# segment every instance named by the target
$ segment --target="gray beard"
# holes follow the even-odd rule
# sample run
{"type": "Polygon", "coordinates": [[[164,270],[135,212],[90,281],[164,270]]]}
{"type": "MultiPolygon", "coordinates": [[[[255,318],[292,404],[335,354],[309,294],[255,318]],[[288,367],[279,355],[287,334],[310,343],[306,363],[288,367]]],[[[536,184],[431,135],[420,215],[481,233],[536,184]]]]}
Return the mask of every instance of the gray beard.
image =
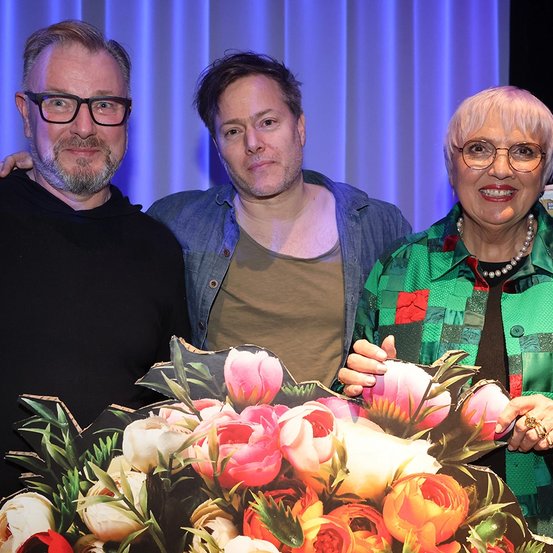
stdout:
{"type": "Polygon", "coordinates": [[[35,170],[54,188],[80,196],[89,196],[97,193],[109,185],[110,181],[118,167],[120,163],[113,159],[111,149],[94,137],[84,140],[74,139],[58,142],[54,147],[53,157],[41,158],[32,139],[30,141],[30,148],[35,170]],[[91,170],[87,161],[83,159],[77,159],[78,168],[70,174],[60,167],[59,158],[59,153],[62,148],[67,146],[84,147],[100,147],[105,155],[105,163],[103,169],[96,173],[91,170]]]}

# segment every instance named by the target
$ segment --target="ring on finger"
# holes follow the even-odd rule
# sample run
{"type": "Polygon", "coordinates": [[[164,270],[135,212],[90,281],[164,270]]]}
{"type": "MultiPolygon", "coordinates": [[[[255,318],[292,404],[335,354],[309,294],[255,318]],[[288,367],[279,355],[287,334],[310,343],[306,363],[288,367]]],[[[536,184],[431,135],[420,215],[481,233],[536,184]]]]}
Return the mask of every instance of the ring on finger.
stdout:
{"type": "Polygon", "coordinates": [[[545,439],[548,435],[548,431],[545,428],[541,423],[538,423],[535,428],[537,434],[540,439],[541,440],[545,439]]]}
{"type": "MultiPolygon", "coordinates": [[[[539,439],[542,440],[548,437],[549,431],[545,428],[543,424],[534,417],[526,416],[525,421],[525,426],[530,429],[534,429],[539,439]]],[[[553,447],[553,441],[551,446],[549,447],[553,447]]],[[[549,439],[548,442],[549,445],[549,439]]]]}

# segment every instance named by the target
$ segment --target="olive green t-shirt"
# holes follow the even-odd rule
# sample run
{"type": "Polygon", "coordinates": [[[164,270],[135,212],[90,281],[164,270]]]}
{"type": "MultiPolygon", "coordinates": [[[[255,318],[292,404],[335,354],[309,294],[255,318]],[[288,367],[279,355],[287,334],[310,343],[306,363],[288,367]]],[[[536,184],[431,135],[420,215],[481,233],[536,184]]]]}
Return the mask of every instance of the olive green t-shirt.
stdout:
{"type": "Polygon", "coordinates": [[[236,250],[213,306],[209,319],[207,341],[209,349],[218,350],[247,343],[264,347],[277,355],[297,381],[319,380],[329,387],[341,362],[344,334],[344,288],[340,246],[338,241],[330,251],[316,258],[304,259],[278,254],[260,245],[241,229],[236,250]]]}

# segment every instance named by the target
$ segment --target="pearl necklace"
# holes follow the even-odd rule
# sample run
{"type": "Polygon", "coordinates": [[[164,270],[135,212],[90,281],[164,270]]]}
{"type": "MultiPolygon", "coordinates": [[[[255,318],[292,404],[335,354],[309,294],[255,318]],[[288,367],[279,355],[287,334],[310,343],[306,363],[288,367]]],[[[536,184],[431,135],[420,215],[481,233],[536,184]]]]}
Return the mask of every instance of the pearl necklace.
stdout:
{"type": "MultiPolygon", "coordinates": [[[[534,221],[534,216],[531,212],[527,218],[527,229],[525,241],[517,254],[503,267],[494,271],[483,271],[482,273],[485,278],[492,278],[501,276],[506,274],[514,268],[527,253],[528,249],[532,242],[535,236],[534,221]]],[[[463,218],[461,215],[458,219],[456,224],[457,230],[461,238],[463,237],[463,218]]]]}

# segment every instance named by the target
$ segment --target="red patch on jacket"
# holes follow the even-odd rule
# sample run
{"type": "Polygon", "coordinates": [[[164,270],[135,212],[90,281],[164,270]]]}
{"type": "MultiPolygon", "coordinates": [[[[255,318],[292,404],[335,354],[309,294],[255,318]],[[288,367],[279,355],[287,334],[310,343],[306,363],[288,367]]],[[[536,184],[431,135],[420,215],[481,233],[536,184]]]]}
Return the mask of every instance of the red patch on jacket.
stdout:
{"type": "Polygon", "coordinates": [[[445,238],[443,245],[443,251],[446,252],[455,250],[457,244],[461,236],[457,235],[450,235],[445,238]]]}
{"type": "Polygon", "coordinates": [[[395,324],[404,324],[424,320],[426,313],[428,304],[429,290],[427,289],[410,292],[399,292],[397,302],[397,306],[395,320],[395,324]]]}
{"type": "Polygon", "coordinates": [[[509,376],[509,384],[510,390],[509,390],[511,397],[517,397],[521,396],[522,392],[522,374],[515,374],[509,376]]]}
{"type": "Polygon", "coordinates": [[[476,278],[474,288],[475,290],[484,291],[489,291],[489,286],[487,282],[480,274],[478,270],[478,260],[473,256],[469,256],[466,261],[467,264],[471,269],[476,278]]]}

